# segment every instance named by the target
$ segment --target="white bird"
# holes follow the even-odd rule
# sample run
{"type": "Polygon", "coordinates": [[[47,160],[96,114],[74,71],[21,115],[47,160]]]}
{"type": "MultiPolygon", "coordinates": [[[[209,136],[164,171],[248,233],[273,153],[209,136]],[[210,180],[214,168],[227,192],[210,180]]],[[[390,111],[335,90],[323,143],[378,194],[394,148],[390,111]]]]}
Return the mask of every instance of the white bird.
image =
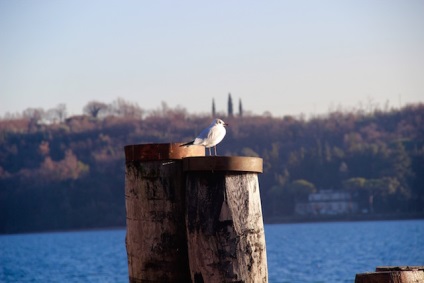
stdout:
{"type": "Polygon", "coordinates": [[[181,146],[200,145],[204,146],[209,149],[209,155],[211,155],[211,147],[214,147],[215,151],[215,157],[217,154],[216,145],[221,142],[226,134],[226,130],[225,128],[228,124],[223,121],[224,120],[219,119],[215,119],[209,126],[209,127],[204,129],[193,141],[180,145],[181,146]]]}

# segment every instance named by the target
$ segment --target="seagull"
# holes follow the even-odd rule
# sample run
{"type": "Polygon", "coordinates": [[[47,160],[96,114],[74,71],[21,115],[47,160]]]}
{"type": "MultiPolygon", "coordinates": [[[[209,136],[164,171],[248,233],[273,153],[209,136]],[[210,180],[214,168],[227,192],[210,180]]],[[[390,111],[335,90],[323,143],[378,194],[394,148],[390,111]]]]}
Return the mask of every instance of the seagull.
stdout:
{"type": "Polygon", "coordinates": [[[216,145],[221,142],[226,134],[226,130],[225,128],[228,124],[223,121],[224,120],[219,119],[215,119],[208,127],[201,131],[201,132],[193,141],[180,145],[181,146],[200,145],[204,146],[209,149],[209,155],[211,155],[211,147],[214,147],[215,153],[215,157],[217,154],[216,145]]]}

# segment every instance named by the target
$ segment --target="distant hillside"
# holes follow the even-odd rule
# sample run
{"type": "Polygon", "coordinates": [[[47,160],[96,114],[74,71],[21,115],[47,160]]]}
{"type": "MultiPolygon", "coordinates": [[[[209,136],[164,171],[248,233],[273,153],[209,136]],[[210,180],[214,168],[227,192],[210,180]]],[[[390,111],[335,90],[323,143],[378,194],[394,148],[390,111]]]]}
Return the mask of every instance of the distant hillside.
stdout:
{"type": "MultiPolygon", "coordinates": [[[[292,117],[274,118],[269,116],[221,117],[230,124],[226,138],[218,147],[218,154],[225,155],[258,156],[264,158],[264,174],[260,175],[261,196],[265,221],[293,215],[295,200],[304,199],[308,193],[326,189],[356,191],[359,205],[366,208],[369,197],[373,196],[374,212],[380,214],[407,213],[424,213],[424,104],[408,105],[400,110],[347,113],[337,112],[307,120],[292,117]]],[[[55,123],[44,123],[33,113],[25,118],[6,119],[0,120],[0,233],[10,233],[48,230],[79,229],[125,225],[124,172],[124,146],[128,144],[189,141],[211,122],[211,117],[190,115],[183,109],[166,109],[162,111],[154,111],[143,117],[130,111],[99,118],[95,115],[56,119],[55,123]]]]}

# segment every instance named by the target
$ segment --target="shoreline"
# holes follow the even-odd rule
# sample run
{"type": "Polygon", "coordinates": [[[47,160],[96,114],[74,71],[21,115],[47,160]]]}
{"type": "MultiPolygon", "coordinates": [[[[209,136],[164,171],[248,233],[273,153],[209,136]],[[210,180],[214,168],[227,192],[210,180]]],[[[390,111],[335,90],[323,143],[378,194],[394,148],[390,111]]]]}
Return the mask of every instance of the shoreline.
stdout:
{"type": "Polygon", "coordinates": [[[274,217],[264,220],[264,224],[283,224],[308,223],[331,222],[349,222],[372,221],[383,221],[406,220],[415,220],[424,219],[424,213],[409,213],[407,214],[362,214],[340,215],[324,215],[302,216],[278,217],[274,217]]]}
{"type": "MultiPolygon", "coordinates": [[[[346,215],[333,215],[329,216],[319,215],[304,217],[305,216],[276,217],[264,219],[264,225],[283,224],[313,223],[338,222],[354,222],[377,221],[393,221],[400,220],[398,221],[417,220],[424,220],[424,213],[416,213],[412,214],[368,214],[346,215]]],[[[36,234],[58,233],[77,232],[103,231],[110,230],[125,230],[127,226],[104,226],[102,227],[92,227],[72,229],[42,230],[35,230],[5,233],[0,233],[0,236],[5,235],[13,235],[36,234]]]]}

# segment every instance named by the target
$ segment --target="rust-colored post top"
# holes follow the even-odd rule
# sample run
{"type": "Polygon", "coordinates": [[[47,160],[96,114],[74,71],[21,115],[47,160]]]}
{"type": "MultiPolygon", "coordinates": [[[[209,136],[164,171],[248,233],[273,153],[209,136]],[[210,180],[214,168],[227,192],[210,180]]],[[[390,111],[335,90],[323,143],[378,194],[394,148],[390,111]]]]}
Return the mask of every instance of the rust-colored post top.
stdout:
{"type": "Polygon", "coordinates": [[[205,156],[205,148],[202,146],[179,146],[183,143],[152,143],[148,144],[144,144],[128,145],[124,147],[126,162],[139,161],[177,160],[183,159],[183,171],[231,171],[244,172],[263,173],[263,162],[262,158],[252,157],[230,156],[205,156]]]}
{"type": "Polygon", "coordinates": [[[228,156],[206,156],[204,157],[188,157],[183,159],[183,170],[187,172],[188,171],[231,171],[242,172],[263,173],[263,162],[262,158],[254,157],[228,156]]]}
{"type": "Polygon", "coordinates": [[[144,144],[128,145],[124,147],[125,153],[126,162],[137,161],[147,161],[168,160],[183,159],[181,158],[192,156],[205,156],[205,150],[203,146],[179,146],[183,143],[152,143],[150,144],[144,144]]]}

